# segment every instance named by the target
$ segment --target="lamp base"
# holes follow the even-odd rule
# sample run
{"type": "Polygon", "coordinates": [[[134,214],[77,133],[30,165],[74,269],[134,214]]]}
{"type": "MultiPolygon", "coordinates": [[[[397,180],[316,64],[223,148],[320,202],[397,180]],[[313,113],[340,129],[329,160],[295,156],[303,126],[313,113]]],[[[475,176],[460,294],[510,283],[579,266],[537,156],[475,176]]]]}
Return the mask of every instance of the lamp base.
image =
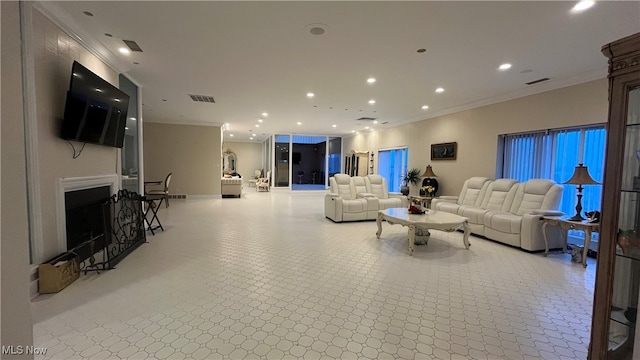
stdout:
{"type": "Polygon", "coordinates": [[[580,222],[585,220],[586,219],[579,215],[581,214],[576,214],[572,217],[565,220],[569,221],[580,222]]]}

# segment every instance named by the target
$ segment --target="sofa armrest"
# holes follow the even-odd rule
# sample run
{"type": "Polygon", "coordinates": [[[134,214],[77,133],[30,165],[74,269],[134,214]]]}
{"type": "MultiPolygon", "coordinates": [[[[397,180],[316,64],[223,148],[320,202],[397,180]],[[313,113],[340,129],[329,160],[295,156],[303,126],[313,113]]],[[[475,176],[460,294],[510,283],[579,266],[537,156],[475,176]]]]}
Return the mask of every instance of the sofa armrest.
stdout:
{"type": "Polygon", "coordinates": [[[565,214],[565,213],[560,211],[554,210],[532,210],[530,214],[534,215],[545,216],[558,216],[558,217],[566,215],[565,214]]]}
{"type": "Polygon", "coordinates": [[[343,220],[342,217],[342,197],[337,194],[331,193],[325,194],[325,204],[324,208],[325,212],[325,217],[329,218],[335,222],[340,222],[343,220]]]}
{"type": "Polygon", "coordinates": [[[450,196],[442,195],[444,196],[440,196],[436,199],[443,201],[444,202],[452,202],[454,203],[458,201],[458,196],[450,196]]]}

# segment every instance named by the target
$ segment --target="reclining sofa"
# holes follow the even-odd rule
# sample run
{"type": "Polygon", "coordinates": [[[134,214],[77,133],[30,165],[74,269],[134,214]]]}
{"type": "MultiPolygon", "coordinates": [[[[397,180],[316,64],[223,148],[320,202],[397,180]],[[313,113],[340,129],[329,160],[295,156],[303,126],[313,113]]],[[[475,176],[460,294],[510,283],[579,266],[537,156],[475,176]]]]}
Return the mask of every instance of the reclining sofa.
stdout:
{"type": "MultiPolygon", "coordinates": [[[[471,233],[530,251],[545,250],[545,245],[541,227],[540,217],[545,215],[552,216],[565,215],[557,210],[562,196],[563,187],[550,180],[534,179],[521,183],[511,179],[503,179],[491,180],[485,177],[473,177],[465,181],[459,196],[445,196],[432,200],[431,209],[452,213],[469,218],[471,233]]],[[[549,248],[562,247],[562,235],[559,229],[548,227],[549,248]]]]}
{"type": "Polygon", "coordinates": [[[352,177],[345,174],[337,174],[330,178],[330,193],[326,194],[324,207],[325,211],[325,216],[335,222],[369,220],[375,220],[377,217],[378,210],[396,207],[408,207],[408,199],[400,194],[389,193],[385,179],[379,175],[356,176],[352,177]]]}

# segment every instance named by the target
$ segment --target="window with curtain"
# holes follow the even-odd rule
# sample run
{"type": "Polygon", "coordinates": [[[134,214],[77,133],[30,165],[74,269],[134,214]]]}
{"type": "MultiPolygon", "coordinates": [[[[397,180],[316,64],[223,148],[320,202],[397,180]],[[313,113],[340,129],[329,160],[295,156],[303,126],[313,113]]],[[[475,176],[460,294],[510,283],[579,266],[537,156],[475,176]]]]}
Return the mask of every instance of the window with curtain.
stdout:
{"type": "MultiPolygon", "coordinates": [[[[571,178],[577,165],[581,162],[586,166],[591,177],[597,182],[602,183],[604,172],[605,146],[606,131],[603,125],[594,127],[574,128],[503,136],[503,152],[502,177],[524,181],[535,178],[551,179],[561,184],[571,178]]],[[[601,210],[602,185],[584,185],[583,190],[582,206],[584,211],[601,210]]],[[[560,207],[561,211],[571,216],[575,214],[575,208],[577,201],[577,185],[571,185],[565,184],[560,207]]]]}
{"type": "Polygon", "coordinates": [[[406,174],[408,167],[408,148],[401,148],[397,149],[380,150],[378,154],[378,172],[380,176],[384,177],[387,183],[389,193],[390,192],[400,192],[400,188],[402,185],[402,177],[406,174]]]}

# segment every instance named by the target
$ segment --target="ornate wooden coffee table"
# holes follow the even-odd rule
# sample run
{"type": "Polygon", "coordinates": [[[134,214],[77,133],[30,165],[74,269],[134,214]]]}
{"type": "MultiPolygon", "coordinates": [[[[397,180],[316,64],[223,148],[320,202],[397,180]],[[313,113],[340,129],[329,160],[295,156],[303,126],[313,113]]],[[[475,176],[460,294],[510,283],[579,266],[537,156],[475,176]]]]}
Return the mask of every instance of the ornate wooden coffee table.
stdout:
{"type": "Polygon", "coordinates": [[[470,245],[468,240],[470,231],[468,223],[468,218],[449,213],[431,210],[427,210],[426,214],[410,214],[407,208],[390,208],[378,211],[377,222],[378,230],[376,234],[377,238],[380,238],[382,231],[382,219],[386,220],[390,225],[397,224],[408,227],[408,241],[409,253],[413,256],[416,229],[426,230],[431,229],[439,230],[449,232],[455,231],[461,228],[464,230],[463,241],[465,248],[468,249],[470,245]]]}

